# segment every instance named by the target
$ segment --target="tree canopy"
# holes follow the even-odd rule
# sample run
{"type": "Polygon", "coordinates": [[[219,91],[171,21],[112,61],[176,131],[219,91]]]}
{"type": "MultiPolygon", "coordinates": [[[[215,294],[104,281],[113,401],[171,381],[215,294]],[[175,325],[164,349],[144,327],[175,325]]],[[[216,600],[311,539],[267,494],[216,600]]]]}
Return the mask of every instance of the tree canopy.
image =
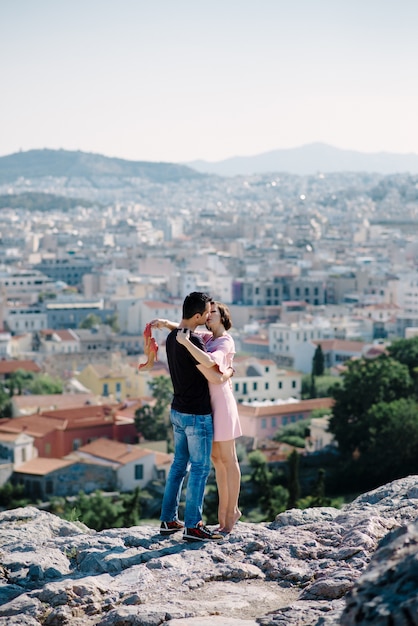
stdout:
{"type": "Polygon", "coordinates": [[[359,461],[362,468],[369,477],[378,478],[380,482],[386,482],[410,474],[416,474],[418,470],[418,407],[415,398],[402,398],[388,403],[380,402],[370,407],[365,418],[367,426],[367,435],[359,446],[360,457],[359,461]]]}
{"type": "Polygon", "coordinates": [[[312,376],[321,376],[324,374],[325,364],[325,360],[321,345],[319,343],[313,356],[312,369],[312,376]]]}
{"type": "Polygon", "coordinates": [[[135,414],[135,426],[142,437],[147,440],[167,440],[169,435],[169,431],[168,408],[171,401],[173,391],[171,380],[168,376],[159,376],[149,383],[153,396],[156,400],[153,405],[147,404],[137,410],[135,414]]]}
{"type": "Polygon", "coordinates": [[[360,359],[348,362],[346,371],[343,375],[343,385],[332,388],[331,394],[335,401],[329,427],[330,431],[334,434],[341,453],[351,455],[356,451],[360,450],[369,436],[370,408],[379,403],[390,403],[396,400],[410,397],[413,393],[413,383],[407,366],[386,355],[383,355],[375,359],[360,359]]]}

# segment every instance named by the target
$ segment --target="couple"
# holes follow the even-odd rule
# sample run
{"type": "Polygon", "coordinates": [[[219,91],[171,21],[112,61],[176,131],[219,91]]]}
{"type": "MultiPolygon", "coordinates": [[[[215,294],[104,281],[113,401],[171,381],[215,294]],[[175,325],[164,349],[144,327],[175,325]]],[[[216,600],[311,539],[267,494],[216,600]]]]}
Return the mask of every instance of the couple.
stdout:
{"type": "Polygon", "coordinates": [[[152,320],[151,327],[170,329],[166,342],[167,358],[174,391],[170,415],[174,436],[174,459],[167,480],[161,510],[161,534],[168,535],[184,529],[183,538],[187,541],[202,541],[222,538],[229,533],[241,515],[238,506],[241,475],[235,448],[235,438],[241,435],[237,406],[232,391],[230,379],[233,374],[232,362],[235,349],[233,339],[226,331],[232,326],[228,308],[212,300],[208,294],[201,292],[194,292],[185,297],[181,324],[162,319],[152,320]],[[210,458],[214,464],[219,496],[218,518],[220,528],[213,532],[205,526],[202,519],[204,492],[210,469],[210,458]],[[177,518],[183,481],[189,468],[184,525],[177,518]],[[206,325],[211,332],[194,332],[199,325],[206,325]]]}

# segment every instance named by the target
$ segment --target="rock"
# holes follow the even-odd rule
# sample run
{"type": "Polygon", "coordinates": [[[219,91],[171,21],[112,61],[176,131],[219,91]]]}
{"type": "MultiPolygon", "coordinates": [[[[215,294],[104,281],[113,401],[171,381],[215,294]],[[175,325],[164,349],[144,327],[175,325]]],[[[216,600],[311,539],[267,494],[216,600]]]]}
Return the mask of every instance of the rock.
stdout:
{"type": "Polygon", "coordinates": [[[346,599],[347,605],[341,617],[341,626],[349,626],[363,624],[372,624],[378,626],[418,626],[418,521],[389,533],[382,541],[378,549],[372,558],[369,566],[356,583],[346,599]]]}
{"type": "Polygon", "coordinates": [[[384,621],[360,621],[366,613],[375,619],[385,619],[386,612],[398,602],[397,621],[390,622],[393,626],[416,625],[416,621],[401,621],[402,616],[418,614],[415,589],[418,572],[416,552],[418,532],[418,476],[409,476],[364,494],[342,509],[324,508],[285,511],[269,524],[238,523],[231,534],[219,542],[192,544],[182,541],[181,533],[162,538],[157,527],[149,525],[96,532],[76,523],[67,522],[31,506],[0,513],[0,626],[140,626],[288,626],[327,626],[389,623],[384,621]]]}

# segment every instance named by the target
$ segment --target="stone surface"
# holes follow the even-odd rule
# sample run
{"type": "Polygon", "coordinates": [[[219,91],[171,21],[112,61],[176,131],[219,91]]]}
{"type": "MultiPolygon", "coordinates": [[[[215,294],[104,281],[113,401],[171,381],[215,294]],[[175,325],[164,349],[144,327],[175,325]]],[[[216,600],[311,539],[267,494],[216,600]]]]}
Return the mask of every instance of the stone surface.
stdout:
{"type": "Polygon", "coordinates": [[[227,626],[324,626],[369,624],[399,626],[416,624],[417,606],[418,476],[409,476],[363,495],[342,509],[324,508],[285,511],[271,523],[255,524],[239,522],[233,532],[222,541],[198,544],[185,543],[180,533],[166,537],[160,536],[157,526],[143,526],[95,532],[78,523],[70,523],[30,506],[0,513],[0,626],[65,626],[227,626]],[[398,606],[396,621],[385,621],[394,604],[398,606]]]}

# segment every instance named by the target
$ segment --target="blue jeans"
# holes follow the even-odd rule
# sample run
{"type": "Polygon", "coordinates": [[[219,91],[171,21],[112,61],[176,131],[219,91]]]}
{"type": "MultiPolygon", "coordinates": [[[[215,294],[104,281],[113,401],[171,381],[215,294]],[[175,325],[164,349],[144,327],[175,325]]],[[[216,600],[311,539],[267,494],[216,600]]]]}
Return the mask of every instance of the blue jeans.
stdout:
{"type": "Polygon", "coordinates": [[[163,499],[160,520],[165,521],[171,521],[178,518],[178,509],[184,478],[189,470],[187,488],[184,521],[186,527],[190,528],[196,526],[202,519],[204,492],[211,465],[210,457],[211,453],[213,436],[213,419],[211,414],[199,415],[181,413],[172,409],[170,415],[170,419],[173,427],[174,437],[174,459],[166,483],[163,499]]]}

